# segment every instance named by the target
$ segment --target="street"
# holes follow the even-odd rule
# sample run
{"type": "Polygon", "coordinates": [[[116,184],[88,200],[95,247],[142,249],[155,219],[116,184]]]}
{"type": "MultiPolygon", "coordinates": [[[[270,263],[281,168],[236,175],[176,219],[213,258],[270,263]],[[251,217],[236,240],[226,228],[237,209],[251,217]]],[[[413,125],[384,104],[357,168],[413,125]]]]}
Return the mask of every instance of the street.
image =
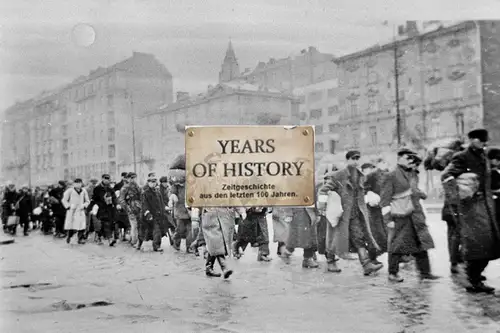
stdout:
{"type": "MultiPolygon", "coordinates": [[[[204,272],[204,260],[184,253],[176,253],[164,238],[164,254],[152,252],[151,242],[146,243],[146,249],[140,252],[120,243],[114,248],[94,244],[76,245],[34,232],[29,237],[17,236],[14,244],[1,246],[1,332],[65,332],[334,332],[375,332],[379,333],[414,332],[500,332],[500,297],[493,295],[470,295],[465,292],[459,281],[450,277],[446,246],[446,226],[435,212],[429,214],[428,223],[437,248],[430,252],[434,272],[444,278],[438,281],[419,282],[412,266],[401,270],[405,280],[402,284],[392,284],[387,281],[386,267],[376,277],[364,277],[357,261],[340,261],[341,274],[325,273],[325,259],[320,257],[321,269],[306,270],[301,267],[302,250],[297,250],[290,265],[285,265],[276,255],[276,244],[272,244],[273,262],[265,263],[256,261],[257,249],[248,249],[239,261],[229,260],[236,273],[228,281],[218,278],[206,278],[204,272]]],[[[485,273],[489,284],[500,289],[500,265],[498,261],[490,264],[485,273]]],[[[381,261],[386,265],[387,257],[382,255],[381,261]]]]}

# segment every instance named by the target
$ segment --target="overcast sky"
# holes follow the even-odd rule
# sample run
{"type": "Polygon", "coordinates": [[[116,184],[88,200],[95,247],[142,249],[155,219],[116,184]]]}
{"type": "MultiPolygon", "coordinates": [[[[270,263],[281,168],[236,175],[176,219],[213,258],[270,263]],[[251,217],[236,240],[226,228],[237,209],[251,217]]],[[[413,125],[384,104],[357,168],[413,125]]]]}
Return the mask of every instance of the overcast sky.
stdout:
{"type": "Polygon", "coordinates": [[[218,72],[230,37],[242,70],[246,67],[254,67],[259,60],[266,61],[271,57],[279,58],[298,53],[302,49],[314,44],[320,51],[341,55],[366,47],[391,37],[392,29],[381,24],[385,20],[397,25],[406,19],[443,20],[450,19],[491,18],[494,13],[500,13],[500,2],[496,0],[416,0],[412,1],[394,0],[325,0],[250,0],[244,1],[222,0],[18,0],[2,0],[0,7],[0,111],[17,101],[29,98],[46,89],[57,87],[100,66],[108,66],[128,57],[135,51],[153,53],[174,75],[174,90],[199,92],[218,80],[218,72]],[[79,23],[88,23],[96,29],[96,42],[90,47],[77,46],[72,40],[72,28],[79,23]]]}

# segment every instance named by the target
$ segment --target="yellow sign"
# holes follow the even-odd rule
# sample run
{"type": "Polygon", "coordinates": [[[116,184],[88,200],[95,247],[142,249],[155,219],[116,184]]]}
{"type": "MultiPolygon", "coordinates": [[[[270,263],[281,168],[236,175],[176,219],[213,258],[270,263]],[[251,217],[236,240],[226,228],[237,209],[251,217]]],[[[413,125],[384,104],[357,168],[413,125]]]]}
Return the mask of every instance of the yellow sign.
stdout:
{"type": "Polygon", "coordinates": [[[314,126],[210,126],[204,127],[188,126],[185,133],[186,169],[186,204],[190,207],[220,207],[283,206],[310,206],[315,204],[314,159],[314,126]]]}

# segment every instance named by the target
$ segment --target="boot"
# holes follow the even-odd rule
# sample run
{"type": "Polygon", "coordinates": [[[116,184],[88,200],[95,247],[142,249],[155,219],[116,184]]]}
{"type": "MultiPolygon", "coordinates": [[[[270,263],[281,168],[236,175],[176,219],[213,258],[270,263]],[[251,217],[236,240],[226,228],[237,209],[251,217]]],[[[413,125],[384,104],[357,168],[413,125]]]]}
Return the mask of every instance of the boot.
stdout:
{"type": "Polygon", "coordinates": [[[139,252],[141,249],[143,241],[141,240],[139,240],[137,244],[136,250],[137,249],[139,252]]]}
{"type": "Polygon", "coordinates": [[[318,261],[316,251],[313,255],[312,259],[317,262],[318,261]]]}
{"type": "Polygon", "coordinates": [[[384,266],[381,264],[375,264],[370,260],[368,256],[368,252],[366,248],[362,248],[358,249],[358,254],[359,260],[362,265],[365,277],[371,274],[380,270],[384,266]]]}
{"type": "Polygon", "coordinates": [[[340,273],[342,270],[338,267],[337,262],[338,261],[334,258],[330,259],[331,258],[327,258],[327,272],[338,273],[340,273]]]}
{"type": "Polygon", "coordinates": [[[404,278],[402,277],[398,274],[389,274],[388,279],[391,283],[392,282],[400,283],[404,281],[404,278]]]}
{"type": "Polygon", "coordinates": [[[291,260],[292,252],[288,251],[284,245],[281,250],[281,256],[280,256],[282,259],[286,264],[290,264],[291,260]]]}
{"type": "Polygon", "coordinates": [[[238,242],[236,241],[234,242],[232,242],[232,253],[234,258],[236,259],[240,259],[242,255],[240,251],[239,250],[238,242]]]}
{"type": "Polygon", "coordinates": [[[486,285],[482,282],[478,282],[478,283],[471,284],[471,286],[466,287],[466,291],[470,293],[485,293],[490,294],[494,293],[495,289],[492,287],[486,285]]]}
{"type": "Polygon", "coordinates": [[[205,265],[206,270],[205,270],[207,278],[208,277],[221,277],[221,274],[214,271],[214,265],[216,258],[217,257],[208,256],[206,263],[206,267],[205,265]]]}
{"type": "Polygon", "coordinates": [[[453,274],[458,274],[459,272],[458,264],[454,263],[455,264],[451,264],[450,271],[453,274]]]}
{"type": "Polygon", "coordinates": [[[310,258],[304,258],[302,263],[302,267],[305,268],[318,268],[319,266],[319,265],[312,257],[310,258]]]}
{"type": "Polygon", "coordinates": [[[233,273],[233,271],[227,268],[226,260],[224,256],[217,256],[217,261],[218,261],[222,271],[224,279],[228,279],[233,273]]]}
{"type": "Polygon", "coordinates": [[[262,261],[269,262],[273,259],[271,258],[270,258],[268,254],[264,254],[264,253],[260,251],[258,252],[257,261],[262,261]]]}

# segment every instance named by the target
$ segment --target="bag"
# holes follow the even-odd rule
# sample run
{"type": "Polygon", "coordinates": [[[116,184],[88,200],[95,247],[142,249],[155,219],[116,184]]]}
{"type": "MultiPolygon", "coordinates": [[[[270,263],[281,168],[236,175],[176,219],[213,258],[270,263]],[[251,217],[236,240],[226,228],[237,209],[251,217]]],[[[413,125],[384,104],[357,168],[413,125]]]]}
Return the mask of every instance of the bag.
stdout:
{"type": "Polygon", "coordinates": [[[326,213],[325,215],[327,219],[332,227],[336,227],[338,224],[341,217],[343,213],[343,210],[341,202],[341,197],[335,192],[331,191],[328,195],[328,197],[326,209],[326,213]]]}
{"type": "Polygon", "coordinates": [[[457,177],[456,181],[458,189],[459,198],[462,200],[465,199],[472,198],[479,189],[479,178],[477,174],[471,173],[465,173],[457,177]]]}
{"type": "Polygon", "coordinates": [[[7,222],[7,226],[11,226],[16,225],[19,223],[19,216],[9,216],[7,222]]]}
{"type": "Polygon", "coordinates": [[[391,215],[398,217],[405,217],[410,215],[414,211],[414,207],[411,198],[412,190],[411,188],[399,194],[394,195],[391,202],[391,215]]]}

